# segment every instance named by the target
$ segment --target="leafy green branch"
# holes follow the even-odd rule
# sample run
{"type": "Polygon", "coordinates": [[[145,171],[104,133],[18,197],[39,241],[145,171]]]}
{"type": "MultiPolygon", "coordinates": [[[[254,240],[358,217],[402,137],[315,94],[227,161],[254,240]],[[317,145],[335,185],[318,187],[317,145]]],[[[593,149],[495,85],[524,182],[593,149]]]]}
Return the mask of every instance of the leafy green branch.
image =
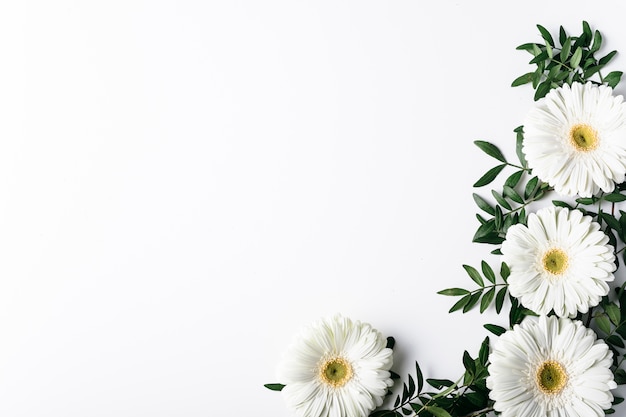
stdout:
{"type": "Polygon", "coordinates": [[[400,417],[404,416],[439,417],[477,417],[485,415],[493,410],[493,401],[489,399],[486,383],[488,372],[489,338],[485,338],[480,347],[478,357],[472,358],[468,352],[464,351],[462,359],[465,373],[455,382],[447,379],[424,379],[423,374],[417,361],[415,363],[415,376],[409,374],[402,386],[402,393],[397,395],[393,406],[389,409],[379,409],[370,414],[370,417],[400,417]],[[426,384],[437,391],[424,391],[426,384]]]}
{"type": "Polygon", "coordinates": [[[496,274],[491,266],[486,261],[481,261],[481,265],[482,275],[476,268],[469,265],[463,265],[463,267],[474,283],[478,285],[477,289],[471,290],[460,288],[450,288],[439,291],[438,294],[448,296],[462,296],[450,309],[449,313],[460,310],[464,313],[468,312],[480,303],[480,313],[483,313],[495,301],[495,308],[497,313],[501,313],[507,293],[508,286],[507,279],[510,275],[510,271],[507,265],[502,261],[499,272],[500,280],[497,280],[496,274]]]}
{"type": "MultiPolygon", "coordinates": [[[[473,237],[473,242],[498,245],[503,242],[507,231],[512,225],[520,223],[525,224],[527,219],[526,214],[526,208],[532,203],[543,198],[546,192],[551,191],[549,185],[541,181],[531,173],[522,151],[523,135],[522,125],[514,130],[516,134],[516,151],[519,161],[519,165],[508,162],[498,147],[487,141],[478,141],[474,142],[481,150],[501,163],[487,171],[474,185],[474,187],[482,187],[493,182],[506,167],[511,167],[516,170],[507,177],[500,192],[492,188],[491,193],[495,203],[476,193],[473,193],[473,199],[480,210],[490,216],[486,218],[484,214],[476,214],[477,218],[480,224],[473,237]]],[[[499,255],[499,248],[492,252],[499,255]]]]}
{"type": "Polygon", "coordinates": [[[623,73],[619,71],[614,71],[602,77],[601,71],[616,55],[617,51],[612,51],[600,58],[596,58],[596,54],[601,50],[603,38],[598,30],[593,31],[587,22],[583,21],[581,34],[577,36],[569,36],[562,25],[559,30],[558,43],[554,39],[550,32],[540,25],[537,26],[544,43],[526,43],[518,46],[517,49],[526,51],[534,57],[528,63],[537,66],[535,70],[524,74],[516,78],[512,83],[513,87],[524,85],[530,83],[535,91],[534,100],[538,100],[546,95],[551,89],[575,82],[592,82],[596,84],[606,84],[614,88],[620,81],[623,73]]]}

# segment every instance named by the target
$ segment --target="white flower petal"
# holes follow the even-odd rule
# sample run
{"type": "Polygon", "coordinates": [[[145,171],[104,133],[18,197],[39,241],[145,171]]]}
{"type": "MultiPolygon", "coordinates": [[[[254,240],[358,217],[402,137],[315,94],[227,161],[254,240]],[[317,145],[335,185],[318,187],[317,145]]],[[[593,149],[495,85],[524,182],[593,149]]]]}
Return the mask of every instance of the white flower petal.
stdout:
{"type": "Polygon", "coordinates": [[[543,181],[549,183],[559,193],[572,196],[590,197],[600,191],[609,192],[613,190],[616,182],[622,182],[626,174],[626,104],[621,96],[613,96],[613,90],[606,85],[597,86],[590,83],[574,83],[551,90],[544,98],[537,101],[534,108],[529,112],[524,123],[524,131],[523,152],[533,173],[543,181]],[[585,151],[575,146],[570,137],[572,128],[579,125],[586,125],[596,132],[596,145],[585,151]]]}
{"type": "Polygon", "coordinates": [[[287,403],[297,417],[329,417],[366,416],[375,408],[381,405],[389,387],[393,385],[390,370],[393,361],[392,350],[386,347],[386,341],[379,332],[366,323],[356,322],[339,315],[330,318],[322,319],[303,330],[288,349],[278,369],[278,378],[285,386],[282,391],[287,403]],[[340,358],[350,364],[352,373],[342,384],[335,386],[330,384],[320,374],[320,366],[330,358],[340,358]]]}
{"type": "Polygon", "coordinates": [[[610,367],[612,363],[612,354],[603,340],[597,340],[594,332],[586,327],[579,321],[553,316],[529,317],[519,325],[501,335],[495,344],[489,358],[489,376],[486,382],[490,391],[489,396],[494,402],[494,409],[501,413],[501,417],[538,416],[571,417],[604,415],[602,410],[610,407],[614,397],[610,390],[616,387],[610,367]],[[548,393],[540,383],[537,375],[544,363],[559,363],[565,379],[557,390],[548,393]]]}
{"type": "Polygon", "coordinates": [[[547,314],[553,311],[559,316],[573,317],[579,312],[587,312],[590,307],[597,305],[602,297],[608,294],[609,288],[607,282],[614,281],[615,259],[612,246],[608,244],[608,238],[600,229],[599,225],[588,216],[584,216],[580,211],[559,207],[547,207],[530,214],[528,218],[528,225],[516,224],[509,229],[501,248],[504,262],[509,266],[511,273],[508,279],[510,294],[519,299],[524,306],[539,314],[547,314]],[[549,250],[558,250],[566,260],[567,265],[558,272],[548,270],[544,263],[544,258],[549,250]]]}

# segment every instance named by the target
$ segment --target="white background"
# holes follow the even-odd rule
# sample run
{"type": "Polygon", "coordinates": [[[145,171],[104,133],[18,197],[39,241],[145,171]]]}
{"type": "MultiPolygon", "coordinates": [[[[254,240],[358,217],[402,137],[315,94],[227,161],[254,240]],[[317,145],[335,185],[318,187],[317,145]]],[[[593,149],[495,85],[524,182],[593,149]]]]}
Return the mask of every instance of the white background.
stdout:
{"type": "MultiPolygon", "coordinates": [[[[489,260],[490,246],[471,243],[476,225],[472,183],[496,163],[471,143],[478,139],[495,142],[511,160],[515,159],[513,129],[519,125],[532,102],[532,87],[510,88],[511,80],[530,70],[528,53],[514,50],[519,44],[540,39],[535,24],[540,23],[555,33],[562,23],[571,34],[579,34],[583,18],[604,34],[606,49],[626,50],[626,5],[619,1],[526,1],[522,2],[482,1],[60,1],[3,1],[0,9],[0,414],[4,417],[189,416],[245,415],[289,417],[282,395],[262,387],[276,381],[275,370],[287,345],[303,325],[336,312],[369,323],[397,341],[394,370],[404,375],[418,359],[427,377],[456,379],[460,374],[463,349],[474,355],[486,333],[483,322],[506,323],[505,316],[446,313],[456,299],[435,295],[439,289],[472,285],[460,265],[489,260]]],[[[626,60],[619,55],[612,69],[626,70],[626,60]]]]}

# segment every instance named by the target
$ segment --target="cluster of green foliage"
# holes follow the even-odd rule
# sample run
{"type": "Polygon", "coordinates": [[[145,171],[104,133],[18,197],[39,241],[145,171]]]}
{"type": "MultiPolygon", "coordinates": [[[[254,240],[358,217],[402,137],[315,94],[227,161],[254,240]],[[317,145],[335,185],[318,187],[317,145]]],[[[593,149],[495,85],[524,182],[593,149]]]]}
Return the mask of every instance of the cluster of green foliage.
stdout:
{"type": "Polygon", "coordinates": [[[535,91],[534,99],[537,100],[545,96],[551,89],[575,82],[592,82],[596,84],[604,84],[614,87],[620,82],[622,72],[614,71],[602,77],[601,71],[618,52],[613,50],[599,59],[594,55],[601,50],[603,38],[601,34],[597,29],[594,33],[587,22],[583,21],[583,32],[577,36],[569,36],[562,25],[559,29],[558,44],[556,44],[550,32],[540,25],[536,25],[545,43],[526,43],[517,47],[518,50],[525,50],[534,56],[529,63],[537,66],[536,70],[524,74],[514,80],[511,86],[517,86],[531,83],[535,91]]]}
{"type": "Polygon", "coordinates": [[[489,350],[489,338],[485,338],[480,347],[478,357],[472,358],[466,350],[463,354],[462,361],[465,370],[463,375],[457,382],[446,379],[424,379],[419,363],[415,361],[415,377],[409,374],[407,380],[403,385],[401,394],[397,396],[391,409],[374,411],[369,417],[396,417],[413,415],[422,416],[447,417],[456,416],[479,416],[492,410],[489,398],[489,391],[486,385],[487,370],[489,350]],[[425,390],[426,384],[434,390],[425,390]]]}
{"type": "MultiPolygon", "coordinates": [[[[614,192],[587,198],[578,198],[568,202],[553,198],[551,187],[532,174],[522,152],[524,136],[523,125],[514,129],[517,161],[510,162],[496,145],[480,140],[474,142],[479,149],[498,162],[475,182],[474,187],[478,189],[493,183],[506,170],[510,171],[500,188],[490,190],[486,195],[475,192],[473,198],[479,210],[476,216],[479,223],[472,242],[492,245],[491,255],[501,255],[500,248],[508,229],[514,224],[526,224],[529,208],[533,203],[550,200],[553,205],[580,210],[600,224],[610,243],[626,262],[626,211],[617,210],[616,204],[626,201],[626,183],[618,184],[614,192]]],[[[598,59],[595,55],[601,51],[602,37],[599,31],[592,32],[588,22],[583,22],[583,32],[578,36],[571,36],[560,26],[557,45],[551,35],[542,25],[537,25],[543,43],[525,43],[516,48],[534,55],[529,63],[537,68],[516,78],[512,83],[513,87],[529,84],[534,88],[534,100],[539,100],[552,89],[575,82],[601,84],[614,88],[621,81],[622,71],[613,71],[603,76],[602,71],[617,52],[612,51],[598,59]]],[[[416,377],[409,375],[391,409],[374,411],[369,417],[399,417],[403,416],[438,417],[481,417],[493,412],[493,401],[489,399],[485,382],[488,375],[489,337],[482,344],[477,358],[472,358],[466,350],[463,355],[464,375],[456,382],[445,379],[426,379],[426,383],[435,390],[424,391],[424,380],[418,363],[416,363],[416,377]]],[[[460,297],[448,311],[466,313],[476,308],[482,313],[493,307],[498,315],[508,307],[508,328],[493,324],[485,324],[484,328],[498,337],[529,315],[536,315],[508,293],[509,267],[502,261],[496,269],[483,259],[478,267],[462,265],[475,288],[447,288],[437,293],[445,296],[460,297]]],[[[614,353],[613,373],[617,384],[626,384],[626,372],[622,366],[626,358],[626,283],[601,300],[600,304],[585,314],[579,313],[576,318],[595,330],[614,353]]],[[[615,396],[614,405],[621,403],[624,399],[615,396]]],[[[612,408],[604,411],[610,415],[616,411],[612,408]]]]}

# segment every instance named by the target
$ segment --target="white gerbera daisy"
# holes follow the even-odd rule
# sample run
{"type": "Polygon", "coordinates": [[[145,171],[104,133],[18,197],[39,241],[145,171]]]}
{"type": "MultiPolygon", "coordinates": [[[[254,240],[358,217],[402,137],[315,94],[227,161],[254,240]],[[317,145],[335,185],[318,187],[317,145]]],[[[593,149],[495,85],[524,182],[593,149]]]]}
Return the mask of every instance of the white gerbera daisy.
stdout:
{"type": "Polygon", "coordinates": [[[337,315],[333,317],[320,320],[305,329],[288,349],[284,359],[279,368],[278,377],[285,386],[282,390],[287,403],[297,416],[308,417],[327,417],[366,416],[374,409],[382,404],[383,398],[393,383],[389,370],[392,365],[392,350],[386,347],[386,341],[379,332],[367,324],[337,315]]]}
{"type": "Polygon", "coordinates": [[[559,316],[573,317],[579,312],[584,313],[588,311],[589,307],[597,305],[602,297],[609,293],[608,282],[614,281],[615,259],[612,246],[608,244],[608,238],[600,229],[600,225],[578,210],[571,210],[560,207],[547,207],[530,214],[528,218],[528,225],[518,224],[509,228],[501,248],[503,260],[510,268],[509,287],[510,294],[519,299],[524,306],[540,314],[548,314],[552,309],[559,316]]]}
{"type": "Polygon", "coordinates": [[[490,356],[489,375],[486,382],[496,411],[501,412],[501,417],[582,417],[605,416],[603,410],[611,407],[613,396],[610,390],[616,387],[610,367],[612,363],[612,353],[604,342],[596,339],[596,334],[579,321],[554,316],[529,317],[520,324],[506,332],[498,339],[490,356]]]}
{"type": "Polygon", "coordinates": [[[588,84],[573,83],[571,87],[567,85],[552,90],[543,98],[537,101],[535,106],[529,113],[524,123],[523,152],[531,169],[541,180],[550,184],[558,193],[570,196],[590,197],[600,191],[611,192],[616,184],[624,181],[626,172],[626,104],[621,96],[613,96],[613,91],[609,86],[588,84]]]}

